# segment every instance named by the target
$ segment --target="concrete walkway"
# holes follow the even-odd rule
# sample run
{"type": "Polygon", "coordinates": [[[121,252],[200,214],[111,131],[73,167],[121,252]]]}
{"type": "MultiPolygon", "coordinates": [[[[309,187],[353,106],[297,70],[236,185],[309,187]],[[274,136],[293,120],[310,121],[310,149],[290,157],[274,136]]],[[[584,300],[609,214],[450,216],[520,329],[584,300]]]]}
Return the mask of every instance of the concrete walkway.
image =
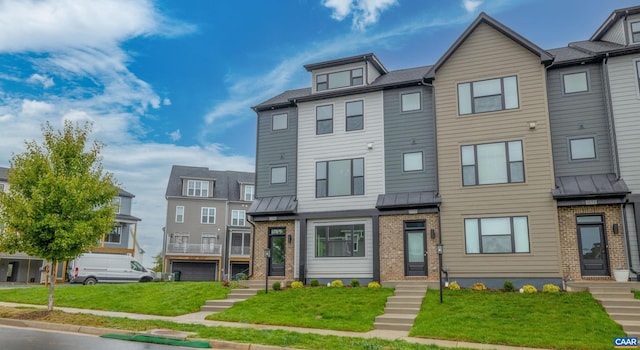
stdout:
{"type": "MultiPolygon", "coordinates": [[[[198,324],[208,326],[218,326],[240,328],[250,328],[264,330],[282,330],[303,333],[309,333],[323,335],[331,335],[358,338],[377,338],[391,340],[402,340],[412,343],[454,348],[513,350],[536,350],[531,348],[472,343],[460,341],[455,341],[409,337],[407,331],[377,330],[362,333],[358,332],[337,331],[331,330],[281,326],[241,323],[205,320],[205,317],[211,314],[211,312],[198,312],[174,317],[149,315],[119,312],[61,307],[55,307],[55,309],[70,313],[78,313],[143,320],[162,320],[186,324],[198,324]]],[[[54,329],[62,331],[76,332],[94,334],[101,334],[98,328],[65,325],[47,326],[45,322],[15,320],[11,319],[0,319],[0,324],[54,329]]],[[[284,349],[276,347],[253,344],[243,344],[217,341],[206,340],[219,349],[240,349],[263,350],[284,349]]],[[[21,304],[5,302],[0,302],[0,306],[9,307],[25,307],[46,308],[46,306],[21,304]]],[[[112,330],[101,330],[105,332],[115,332],[112,330]]]]}

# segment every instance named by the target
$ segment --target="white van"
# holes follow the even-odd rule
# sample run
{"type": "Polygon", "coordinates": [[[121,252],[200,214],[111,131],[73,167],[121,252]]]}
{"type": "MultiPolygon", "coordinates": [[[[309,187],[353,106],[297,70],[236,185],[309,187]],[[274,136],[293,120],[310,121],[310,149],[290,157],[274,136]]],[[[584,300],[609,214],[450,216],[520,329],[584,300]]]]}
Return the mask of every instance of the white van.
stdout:
{"type": "Polygon", "coordinates": [[[106,283],[141,282],[148,282],[153,281],[154,277],[153,273],[145,269],[140,262],[127,255],[109,254],[85,253],[67,264],[67,272],[70,283],[82,283],[86,285],[92,285],[99,282],[106,283]]]}

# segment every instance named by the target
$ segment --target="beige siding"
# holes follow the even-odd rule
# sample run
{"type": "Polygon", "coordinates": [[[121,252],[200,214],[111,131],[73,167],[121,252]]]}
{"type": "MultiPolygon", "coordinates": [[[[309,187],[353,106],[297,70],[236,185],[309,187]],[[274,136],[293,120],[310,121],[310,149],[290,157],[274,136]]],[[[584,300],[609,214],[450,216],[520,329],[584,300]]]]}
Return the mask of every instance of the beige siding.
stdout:
{"type": "Polygon", "coordinates": [[[558,230],[556,206],[550,192],[554,185],[546,94],[545,71],[539,57],[485,24],[480,24],[476,29],[436,73],[435,85],[440,193],[442,198],[441,217],[443,243],[445,247],[444,265],[455,277],[516,277],[559,277],[560,271],[558,230]],[[460,145],[510,141],[522,139],[525,162],[525,183],[470,186],[462,187],[460,145]],[[529,225],[530,254],[465,254],[464,219],[479,217],[502,217],[507,216],[527,216],[529,225]],[[457,101],[457,83],[510,76],[518,76],[519,109],[467,115],[463,117],[458,116],[457,101]],[[527,123],[536,121],[536,130],[530,130],[527,123]]]}

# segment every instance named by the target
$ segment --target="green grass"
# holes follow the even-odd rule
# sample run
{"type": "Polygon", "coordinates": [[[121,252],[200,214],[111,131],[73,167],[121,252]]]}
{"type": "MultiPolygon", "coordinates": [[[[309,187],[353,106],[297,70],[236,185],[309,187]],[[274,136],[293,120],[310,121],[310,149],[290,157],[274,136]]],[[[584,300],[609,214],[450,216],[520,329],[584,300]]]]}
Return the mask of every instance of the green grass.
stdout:
{"type": "Polygon", "coordinates": [[[634,292],[633,290],[636,299],[640,299],[640,292],[639,290],[635,290],[634,292]]]}
{"type": "Polygon", "coordinates": [[[613,337],[625,337],[621,327],[611,320],[602,308],[589,293],[528,294],[495,292],[491,291],[477,292],[470,290],[454,291],[444,290],[444,304],[439,304],[439,294],[436,290],[428,292],[410,335],[414,336],[516,346],[562,349],[611,349],[613,337]]]}
{"type": "MultiPolygon", "coordinates": [[[[156,320],[135,320],[126,318],[106,317],[87,314],[70,314],[59,311],[55,311],[38,320],[47,322],[108,328],[132,331],[144,331],[161,328],[196,333],[195,338],[221,340],[241,343],[305,349],[321,349],[344,350],[360,349],[379,350],[399,350],[446,349],[432,345],[422,345],[399,340],[385,340],[377,338],[361,338],[324,335],[278,330],[260,330],[249,328],[223,327],[211,327],[193,324],[180,324],[172,322],[156,320]]],[[[35,310],[0,307],[0,318],[21,318],[21,315],[35,310]]]]}
{"type": "MultiPolygon", "coordinates": [[[[61,285],[55,287],[54,298],[54,307],[69,307],[167,316],[175,316],[199,311],[205,300],[224,299],[231,289],[222,287],[220,282],[155,282],[153,283],[99,284],[91,286],[75,285],[61,285]]],[[[42,305],[46,305],[48,301],[48,287],[38,286],[37,287],[0,290],[0,301],[42,305]]]]}
{"type": "Polygon", "coordinates": [[[382,314],[387,298],[393,294],[393,289],[387,288],[374,289],[364,288],[335,288],[319,287],[317,288],[303,288],[289,289],[267,293],[261,292],[257,295],[247,300],[236,304],[231,308],[220,313],[208,316],[207,319],[214,320],[301,327],[364,332],[372,330],[375,317],[382,314]]]}

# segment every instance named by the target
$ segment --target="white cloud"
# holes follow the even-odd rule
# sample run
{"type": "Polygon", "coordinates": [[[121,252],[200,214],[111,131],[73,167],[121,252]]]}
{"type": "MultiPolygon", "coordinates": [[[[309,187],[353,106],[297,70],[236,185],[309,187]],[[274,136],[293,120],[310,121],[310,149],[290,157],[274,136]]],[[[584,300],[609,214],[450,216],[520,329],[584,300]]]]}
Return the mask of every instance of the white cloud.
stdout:
{"type": "Polygon", "coordinates": [[[171,105],[171,101],[170,99],[165,97],[162,102],[163,105],[165,106],[169,106],[171,105]]]}
{"type": "Polygon", "coordinates": [[[37,73],[30,76],[27,80],[27,82],[34,84],[40,84],[46,89],[55,85],[55,84],[52,78],[47,76],[38,74],[37,73]]]}
{"type": "Polygon", "coordinates": [[[397,0],[323,0],[322,5],[333,10],[332,17],[340,22],[350,15],[352,16],[352,28],[359,31],[364,31],[367,26],[377,23],[378,20],[381,13],[393,5],[397,4],[397,0]]]}
{"type": "Polygon", "coordinates": [[[465,10],[469,13],[474,13],[479,6],[482,5],[483,0],[463,0],[462,4],[465,10]]]}
{"type": "Polygon", "coordinates": [[[171,140],[175,142],[175,141],[179,141],[181,138],[182,137],[180,129],[178,129],[168,134],[169,135],[171,140]]]}
{"type": "Polygon", "coordinates": [[[30,100],[24,99],[22,105],[20,115],[22,117],[42,117],[48,114],[53,111],[53,105],[46,102],[30,100]]]}

